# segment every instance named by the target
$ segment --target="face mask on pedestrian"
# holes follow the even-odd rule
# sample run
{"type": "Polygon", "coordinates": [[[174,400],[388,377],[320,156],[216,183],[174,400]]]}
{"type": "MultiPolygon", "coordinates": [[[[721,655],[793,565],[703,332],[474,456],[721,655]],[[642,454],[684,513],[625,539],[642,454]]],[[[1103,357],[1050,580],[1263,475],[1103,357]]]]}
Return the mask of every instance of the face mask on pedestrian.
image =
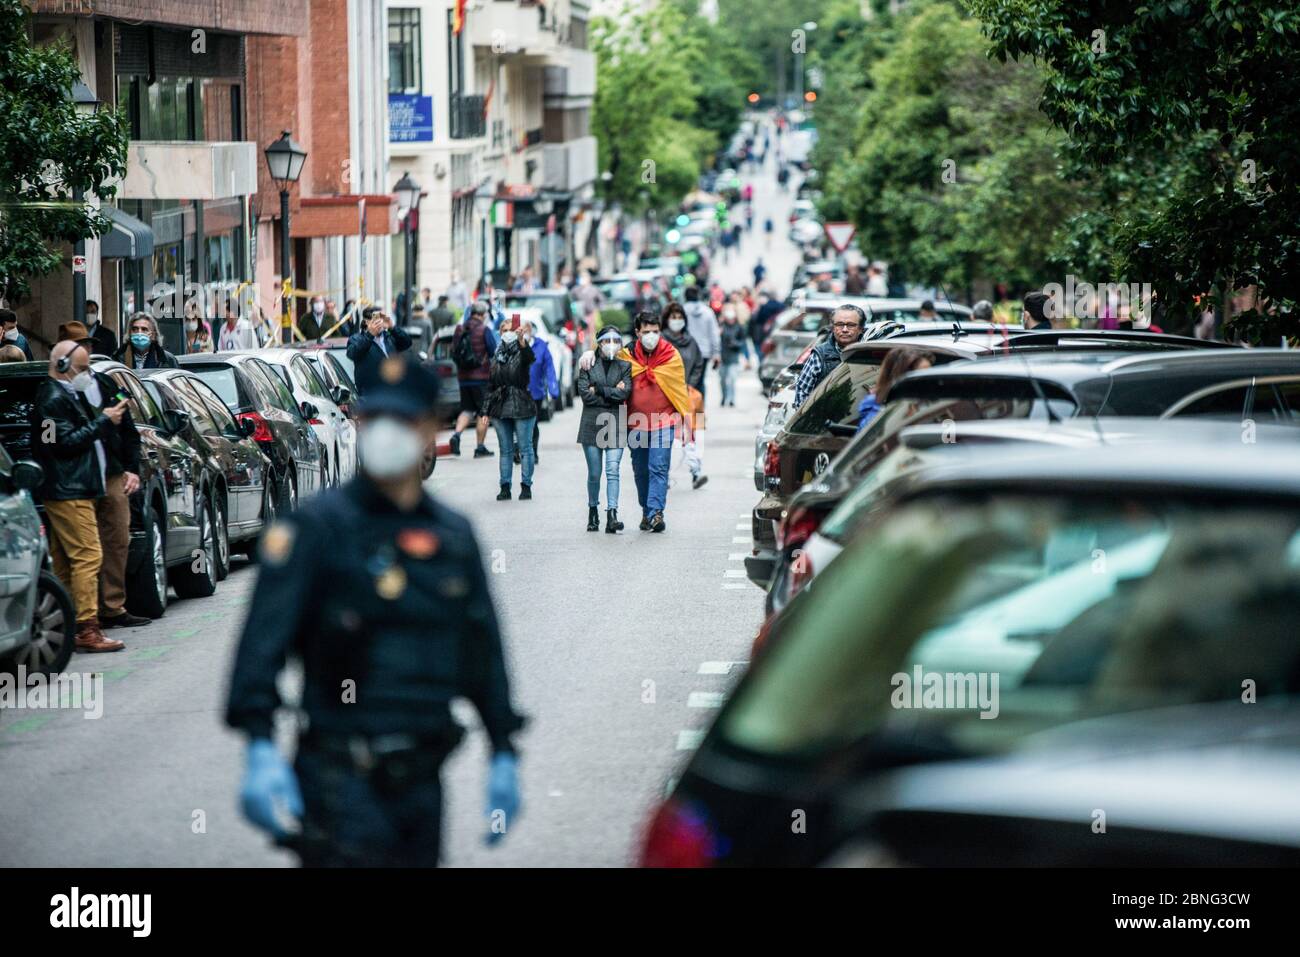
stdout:
{"type": "Polygon", "coordinates": [[[141,333],[134,333],[129,337],[134,350],[138,352],[147,351],[151,345],[151,339],[150,335],[141,333]]]}
{"type": "Polygon", "coordinates": [[[656,332],[648,332],[643,334],[640,338],[643,349],[647,352],[653,352],[659,343],[660,334],[656,332]]]}
{"type": "Polygon", "coordinates": [[[686,321],[681,318],[673,318],[668,321],[668,328],[675,333],[680,332],[686,327],[686,321]]]}
{"type": "Polygon", "coordinates": [[[319,315],[323,314],[324,310],[324,304],[319,302],[314,303],[312,308],[315,315],[319,315]]]}
{"type": "Polygon", "coordinates": [[[199,327],[199,324],[197,320],[192,320],[186,322],[186,328],[188,332],[193,333],[197,331],[199,327]]]}
{"type": "Polygon", "coordinates": [[[418,431],[402,420],[385,416],[369,421],[363,426],[359,439],[359,450],[364,469],[370,475],[376,478],[385,479],[400,477],[415,467],[422,457],[424,444],[418,431]]]}
{"type": "Polygon", "coordinates": [[[517,333],[510,331],[502,333],[502,341],[506,344],[513,344],[517,341],[518,337],[517,333]]]}
{"type": "Polygon", "coordinates": [[[617,354],[619,350],[619,344],[611,341],[601,344],[600,348],[603,356],[607,359],[613,359],[617,354]]]}
{"type": "Polygon", "coordinates": [[[19,335],[19,332],[16,326],[14,328],[6,330],[4,333],[4,339],[7,341],[16,341],[19,335]]]}
{"type": "Polygon", "coordinates": [[[73,389],[80,393],[84,393],[88,391],[94,383],[94,379],[91,372],[89,370],[78,373],[74,376],[70,383],[73,389]]]}

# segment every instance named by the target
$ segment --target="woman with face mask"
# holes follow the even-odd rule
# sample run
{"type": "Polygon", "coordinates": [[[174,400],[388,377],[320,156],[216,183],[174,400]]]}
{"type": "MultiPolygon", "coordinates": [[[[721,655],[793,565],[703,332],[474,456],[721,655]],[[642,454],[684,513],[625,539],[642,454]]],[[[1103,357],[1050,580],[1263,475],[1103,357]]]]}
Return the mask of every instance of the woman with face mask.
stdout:
{"type": "Polygon", "coordinates": [[[520,321],[517,315],[505,320],[501,326],[500,341],[491,364],[486,413],[491,417],[498,439],[500,486],[497,501],[511,500],[515,449],[520,452],[521,482],[520,500],[531,500],[534,465],[533,430],[537,417],[537,405],[530,392],[530,371],[535,357],[530,343],[519,338],[520,321]]]}
{"type": "Polygon", "coordinates": [[[185,327],[186,353],[212,351],[210,327],[200,315],[197,307],[187,308],[185,327]]]}
{"type": "Polygon", "coordinates": [[[137,312],[131,320],[127,339],[114,355],[116,360],[133,369],[143,369],[165,367],[178,367],[178,363],[174,355],[164,349],[157,323],[149,313],[137,312]]]}
{"type": "Polygon", "coordinates": [[[597,356],[590,368],[580,369],[576,387],[584,406],[577,439],[583,448],[587,464],[588,532],[599,531],[599,492],[602,469],[606,480],[606,533],[615,534],[624,528],[617,514],[620,492],[620,469],[625,441],[622,411],[632,390],[631,362],[617,357],[622,349],[622,336],[612,325],[600,332],[597,342],[597,356]]]}

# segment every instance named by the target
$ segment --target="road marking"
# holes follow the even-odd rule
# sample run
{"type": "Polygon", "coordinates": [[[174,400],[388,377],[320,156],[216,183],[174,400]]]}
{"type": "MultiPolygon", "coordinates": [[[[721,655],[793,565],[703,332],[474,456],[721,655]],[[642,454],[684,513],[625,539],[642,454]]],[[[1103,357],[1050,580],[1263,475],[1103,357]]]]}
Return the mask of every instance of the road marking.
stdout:
{"type": "Polygon", "coordinates": [[[724,675],[729,674],[734,662],[724,661],[706,661],[701,664],[698,670],[697,674],[709,674],[724,675]]]}
{"type": "Polygon", "coordinates": [[[736,531],[752,531],[752,523],[744,523],[742,524],[736,524],[736,531]]]}
{"type": "Polygon", "coordinates": [[[153,648],[147,648],[136,650],[130,652],[132,660],[148,660],[158,658],[166,654],[167,650],[165,647],[157,647],[153,648]]]}
{"type": "Polygon", "coordinates": [[[732,544],[749,544],[752,542],[752,538],[748,536],[734,536],[732,539],[732,544]]]}
{"type": "Polygon", "coordinates": [[[689,751],[697,749],[705,736],[705,732],[702,730],[691,729],[678,731],[676,750],[681,751],[689,751]]]}
{"type": "Polygon", "coordinates": [[[724,571],[724,578],[747,578],[747,573],[745,570],[735,569],[728,569],[724,571]]]}
{"type": "Polygon", "coordinates": [[[748,553],[729,553],[728,557],[728,561],[742,561],[748,557],[748,553]]]}
{"type": "Polygon", "coordinates": [[[688,707],[692,708],[713,709],[720,708],[723,700],[723,694],[719,692],[691,692],[688,697],[688,707]]]}
{"type": "Polygon", "coordinates": [[[746,583],[737,583],[727,582],[722,585],[722,589],[737,590],[747,589],[751,586],[746,583]]]}

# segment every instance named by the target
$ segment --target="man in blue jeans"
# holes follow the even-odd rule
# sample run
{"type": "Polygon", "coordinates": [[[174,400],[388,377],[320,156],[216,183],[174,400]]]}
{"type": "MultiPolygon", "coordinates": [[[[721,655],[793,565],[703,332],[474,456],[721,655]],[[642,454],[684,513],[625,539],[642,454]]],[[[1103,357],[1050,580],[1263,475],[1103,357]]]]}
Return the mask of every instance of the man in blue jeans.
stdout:
{"type": "Polygon", "coordinates": [[[683,361],[676,348],[661,335],[660,318],[652,312],[638,314],[635,326],[637,338],[631,348],[624,350],[620,357],[630,362],[632,369],[632,393],[628,401],[628,444],[642,513],[641,530],[662,533],[666,528],[664,516],[673,443],[679,418],[693,414],[687,391],[683,361]]]}

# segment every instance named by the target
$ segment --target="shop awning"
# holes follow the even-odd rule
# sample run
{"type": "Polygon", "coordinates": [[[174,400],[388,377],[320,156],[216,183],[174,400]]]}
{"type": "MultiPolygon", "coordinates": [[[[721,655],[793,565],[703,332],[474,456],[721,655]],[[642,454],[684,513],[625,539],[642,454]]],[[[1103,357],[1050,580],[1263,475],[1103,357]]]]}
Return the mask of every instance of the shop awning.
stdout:
{"type": "Polygon", "coordinates": [[[115,207],[106,206],[101,209],[110,221],[112,229],[101,238],[101,257],[115,259],[140,259],[152,256],[154,249],[154,233],[149,225],[115,207]]]}

